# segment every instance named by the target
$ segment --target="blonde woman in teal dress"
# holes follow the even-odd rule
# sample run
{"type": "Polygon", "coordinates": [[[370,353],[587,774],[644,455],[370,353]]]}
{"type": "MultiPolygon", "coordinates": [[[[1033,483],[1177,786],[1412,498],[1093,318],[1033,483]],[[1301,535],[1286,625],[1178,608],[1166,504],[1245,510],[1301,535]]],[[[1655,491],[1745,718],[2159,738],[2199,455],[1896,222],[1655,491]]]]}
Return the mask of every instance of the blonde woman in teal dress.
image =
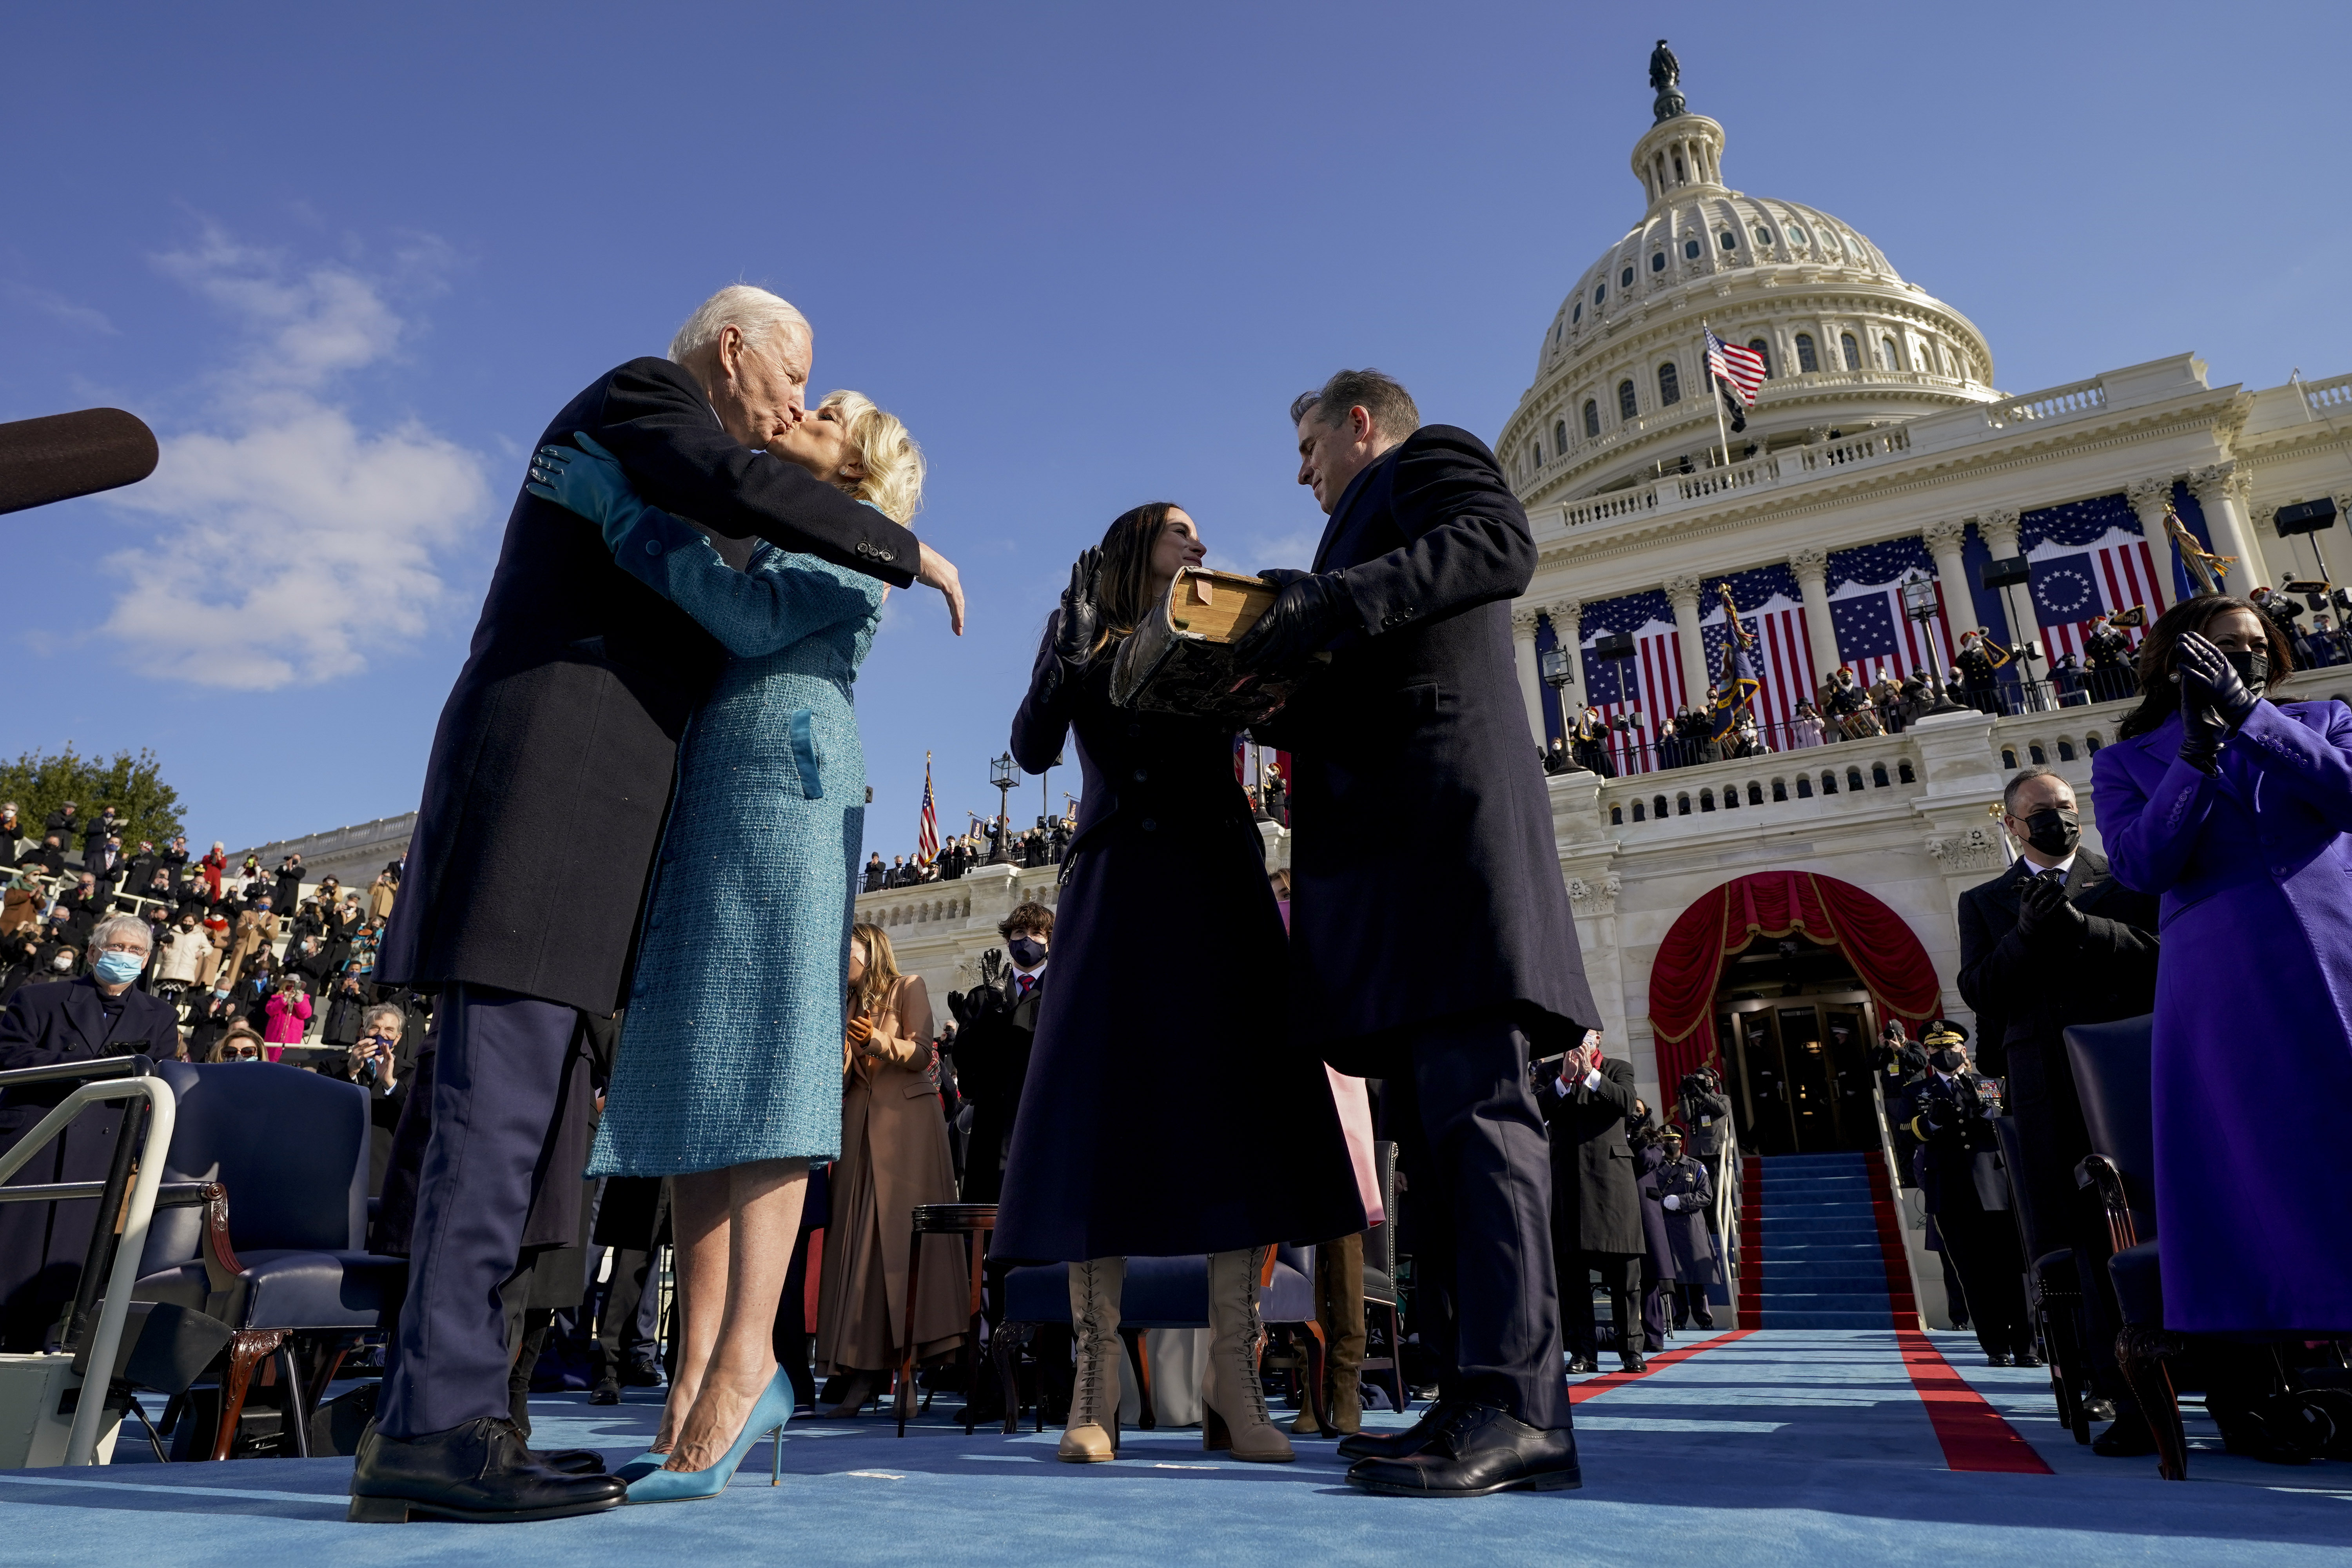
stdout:
{"type": "MultiPolygon", "coordinates": [[[[659,1436],[653,1449],[622,1470],[632,1503],[717,1496],[751,1447],[791,1416],[792,1388],[772,1352],[771,1326],[799,1226],[809,1161],[835,1158],[841,1134],[844,985],[856,862],[862,848],[866,772],[852,703],[853,684],[877,627],[885,585],[814,557],[761,543],[739,572],[698,527],[645,504],[614,460],[589,442],[585,449],[542,448],[532,490],[598,523],[620,564],[691,615],[730,655],[681,742],[677,786],[646,907],[620,1047],[588,1174],[671,1177],[684,1338],[659,1436]]],[[[901,423],[856,393],[834,393],[760,458],[801,464],[903,523],[919,506],[923,459],[901,423]]]]}

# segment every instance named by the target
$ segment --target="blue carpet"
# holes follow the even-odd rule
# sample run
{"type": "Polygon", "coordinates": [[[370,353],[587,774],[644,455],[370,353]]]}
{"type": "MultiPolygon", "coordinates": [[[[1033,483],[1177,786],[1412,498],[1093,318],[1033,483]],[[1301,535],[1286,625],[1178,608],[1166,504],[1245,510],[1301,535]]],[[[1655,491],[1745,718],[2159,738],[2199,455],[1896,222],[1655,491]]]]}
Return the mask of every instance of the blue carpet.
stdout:
{"type": "MultiPolygon", "coordinates": [[[[1120,1463],[1075,1468],[1053,1462],[1054,1432],[965,1436],[938,1412],[900,1443],[885,1421],[796,1423],[784,1447],[784,1485],[768,1487],[764,1447],[723,1499],[528,1527],[356,1526],[341,1522],[347,1460],[269,1461],[0,1473],[0,1563],[116,1565],[155,1558],[178,1568],[315,1562],[348,1568],[416,1563],[565,1568],[593,1563],[902,1564],[912,1555],[961,1564],[1418,1562],[1492,1565],[1655,1558],[1811,1568],[1988,1561],[2242,1565],[2352,1563],[2352,1466],[2287,1470],[2200,1450],[2186,1485],[2158,1482],[2151,1461],[2099,1461],[2056,1427],[2044,1381],[2032,1369],[1974,1368],[1967,1336],[1936,1335],[1939,1348],[2059,1472],[2046,1477],[1949,1472],[1888,1331],[1762,1331],[1722,1344],[1577,1406],[1587,1486],[1580,1492],[1444,1502],[1370,1499],[1347,1489],[1329,1445],[1302,1440],[1296,1466],[1244,1466],[1202,1453],[1197,1432],[1129,1433],[1120,1463]]],[[[573,1395],[533,1401],[537,1442],[604,1446],[620,1459],[642,1447],[658,1405],[641,1394],[621,1407],[591,1408],[573,1395]]]]}
{"type": "Polygon", "coordinates": [[[1893,1325],[1885,1267],[1864,1153],[1769,1157],[1761,1161],[1754,1235],[1762,1258],[1742,1259],[1743,1270],[1754,1272],[1758,1326],[1769,1330],[1885,1329],[1893,1325]]]}

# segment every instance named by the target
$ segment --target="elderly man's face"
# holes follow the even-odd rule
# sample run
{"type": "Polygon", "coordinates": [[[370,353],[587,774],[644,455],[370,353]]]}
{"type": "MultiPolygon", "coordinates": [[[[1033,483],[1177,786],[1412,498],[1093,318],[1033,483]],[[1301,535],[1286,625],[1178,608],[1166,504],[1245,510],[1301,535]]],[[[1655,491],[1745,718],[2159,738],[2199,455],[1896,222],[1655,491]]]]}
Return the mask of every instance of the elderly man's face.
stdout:
{"type": "Polygon", "coordinates": [[[753,343],[730,325],[709,352],[689,367],[701,380],[723,426],[732,437],[746,447],[765,447],[788,433],[805,417],[803,400],[813,362],[813,342],[807,333],[787,331],[771,335],[764,342],[753,343]]]}

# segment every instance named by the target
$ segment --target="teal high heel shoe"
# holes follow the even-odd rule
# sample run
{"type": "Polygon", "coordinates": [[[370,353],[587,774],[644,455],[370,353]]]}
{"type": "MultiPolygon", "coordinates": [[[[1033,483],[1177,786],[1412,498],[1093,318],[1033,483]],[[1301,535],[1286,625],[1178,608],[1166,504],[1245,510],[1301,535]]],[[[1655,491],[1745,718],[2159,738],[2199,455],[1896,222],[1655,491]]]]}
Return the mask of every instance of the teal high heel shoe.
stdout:
{"type": "MultiPolygon", "coordinates": [[[[643,1458],[657,1460],[656,1468],[628,1479],[626,1503],[633,1504],[714,1498],[723,1491],[751,1447],[762,1436],[772,1437],[772,1485],[780,1484],[782,1430],[793,1414],[793,1394],[787,1373],[780,1367],[773,1380],[752,1408],[737,1439],[720,1460],[705,1470],[685,1471],[662,1468],[668,1456],[646,1455],[643,1458]]],[[[624,1468],[622,1475],[633,1471],[641,1460],[624,1468]]]]}
{"type": "Polygon", "coordinates": [[[634,1482],[652,1471],[662,1468],[667,1463],[669,1457],[668,1452],[648,1449],[612,1472],[626,1484],[634,1482]]]}

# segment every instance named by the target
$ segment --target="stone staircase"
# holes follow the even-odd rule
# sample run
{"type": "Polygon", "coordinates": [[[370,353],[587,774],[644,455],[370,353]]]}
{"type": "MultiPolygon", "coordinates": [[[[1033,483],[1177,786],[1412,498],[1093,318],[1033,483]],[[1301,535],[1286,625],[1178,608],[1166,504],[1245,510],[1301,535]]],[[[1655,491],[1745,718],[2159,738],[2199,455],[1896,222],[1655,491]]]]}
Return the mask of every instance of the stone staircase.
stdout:
{"type": "Polygon", "coordinates": [[[1743,1163],[1739,1325],[1755,1329],[1916,1329],[1921,1326],[1883,1160],[1861,1153],[1749,1157],[1743,1163]]]}

